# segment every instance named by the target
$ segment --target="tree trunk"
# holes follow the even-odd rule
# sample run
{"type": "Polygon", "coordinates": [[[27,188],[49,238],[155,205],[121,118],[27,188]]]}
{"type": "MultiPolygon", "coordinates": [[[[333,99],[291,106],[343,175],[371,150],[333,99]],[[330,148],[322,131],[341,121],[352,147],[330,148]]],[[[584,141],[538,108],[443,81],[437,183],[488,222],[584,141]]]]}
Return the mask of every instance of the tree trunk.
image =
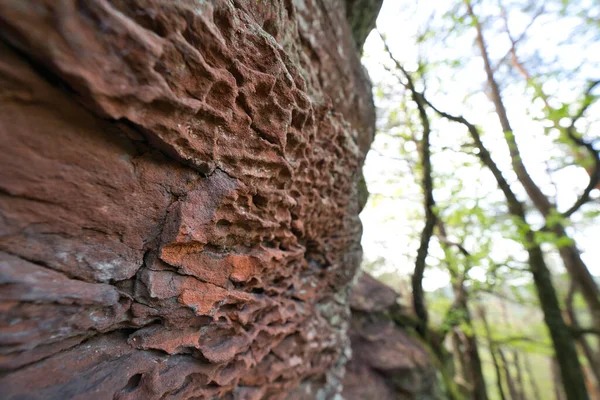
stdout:
{"type": "Polygon", "coordinates": [[[497,351],[501,361],[505,379],[509,389],[510,399],[515,400],[519,400],[519,395],[512,375],[510,369],[510,365],[507,359],[503,350],[500,346],[497,346],[497,351]]]}
{"type": "Polygon", "coordinates": [[[431,132],[429,120],[423,102],[420,100],[408,73],[407,77],[413,98],[417,106],[423,130],[419,148],[420,152],[420,162],[423,169],[421,185],[424,195],[424,202],[425,224],[422,231],[416,259],[414,272],[412,277],[413,303],[416,314],[420,321],[417,330],[423,338],[427,338],[427,327],[428,317],[423,288],[422,284],[426,263],[430,241],[433,235],[436,224],[437,217],[434,211],[435,207],[435,201],[433,195],[433,187],[432,170],[430,148],[430,140],[431,132]]]}
{"type": "Polygon", "coordinates": [[[435,227],[437,223],[437,217],[434,210],[435,206],[435,201],[433,195],[433,187],[432,170],[430,148],[430,141],[431,131],[429,118],[426,111],[424,100],[415,87],[412,77],[394,57],[386,42],[384,37],[380,35],[386,51],[406,79],[406,83],[401,82],[409,92],[413,101],[417,107],[420,123],[421,121],[422,135],[421,140],[417,145],[419,152],[420,163],[423,169],[421,180],[421,189],[423,190],[425,222],[420,238],[420,244],[417,253],[414,270],[411,281],[412,285],[412,291],[413,307],[419,321],[417,327],[417,331],[421,336],[427,340],[427,331],[428,315],[426,306],[424,293],[422,285],[430,241],[433,235],[435,227]]]}
{"type": "Polygon", "coordinates": [[[487,321],[486,312],[484,307],[480,305],[478,308],[479,312],[479,316],[483,323],[485,331],[489,349],[495,371],[498,391],[499,396],[501,400],[506,400],[506,398],[502,382],[502,374],[500,364],[498,360],[496,350],[496,346],[491,335],[491,332],[487,321]]]}
{"type": "MultiPolygon", "coordinates": [[[[568,400],[589,400],[582,371],[572,337],[569,329],[563,320],[559,303],[551,278],[550,272],[545,262],[541,248],[536,242],[534,233],[526,221],[524,207],[512,190],[481,140],[478,129],[462,117],[455,117],[441,111],[432,105],[423,94],[417,92],[410,76],[398,61],[394,59],[386,44],[386,49],[394,61],[398,69],[402,71],[409,83],[407,87],[410,91],[421,115],[425,114],[423,104],[427,104],[443,117],[464,124],[468,129],[479,151],[478,155],[484,165],[490,169],[506,199],[510,213],[517,218],[528,229],[521,240],[528,254],[528,262],[544,315],[544,320],[550,332],[554,348],[558,358],[568,400]]],[[[464,0],[478,30],[478,44],[485,55],[485,45],[481,32],[481,28],[475,17],[469,0],[464,0]]],[[[490,69],[489,60],[484,57],[485,68],[490,69]]]]}
{"type": "MultiPolygon", "coordinates": [[[[577,283],[590,311],[592,322],[595,328],[600,330],[600,292],[596,283],[582,259],[578,250],[574,244],[567,246],[563,246],[558,249],[561,258],[571,278],[577,283]]],[[[568,237],[562,224],[551,228],[557,237],[568,237]]]]}
{"type": "Polygon", "coordinates": [[[570,331],[563,319],[557,296],[551,278],[550,272],[545,262],[541,248],[534,240],[534,233],[526,222],[524,206],[517,198],[487,149],[483,144],[477,127],[469,122],[463,117],[457,117],[441,111],[430,103],[425,100],[438,114],[445,118],[462,124],[466,126],[479,152],[478,156],[484,165],[491,171],[506,199],[509,212],[521,222],[528,230],[522,240],[528,254],[528,261],[542,310],[544,314],[544,320],[550,332],[555,352],[559,360],[559,364],[565,385],[568,400],[587,400],[588,396],[581,368],[570,331]]]}
{"type": "Polygon", "coordinates": [[[540,391],[534,376],[530,360],[527,354],[525,353],[524,357],[524,361],[525,369],[529,378],[529,382],[531,387],[533,398],[533,400],[542,400],[541,398],[540,391]]]}
{"type": "Polygon", "coordinates": [[[467,315],[467,326],[469,326],[471,332],[465,334],[465,338],[466,352],[468,356],[468,360],[470,372],[470,381],[473,386],[473,399],[478,400],[487,400],[487,389],[483,373],[483,369],[476,336],[475,336],[470,316],[467,315]]]}
{"type": "MultiPolygon", "coordinates": [[[[541,248],[536,243],[533,231],[529,230],[523,238],[529,255],[529,263],[544,314],[544,318],[550,332],[561,372],[566,395],[568,400],[589,400],[582,371],[570,332],[562,317],[558,300],[551,278],[550,272],[546,266],[541,248]]],[[[465,0],[469,15],[473,19],[477,34],[476,39],[483,61],[496,110],[509,147],[514,170],[533,202],[543,208],[543,216],[550,212],[551,205],[548,200],[534,183],[524,167],[501,98],[498,86],[494,79],[481,26],[473,11],[470,0],[465,0]]],[[[512,210],[520,209],[518,217],[525,223],[525,216],[523,206],[509,205],[512,210]]],[[[512,196],[507,197],[509,203],[518,201],[511,190],[512,196]]],[[[480,147],[480,157],[486,157],[490,163],[491,159],[488,152],[483,155],[480,147]]],[[[505,182],[505,186],[510,190],[509,186],[505,182]]],[[[480,139],[475,141],[480,143],[480,139]]]]}
{"type": "MultiPolygon", "coordinates": [[[[483,62],[491,97],[508,147],[513,169],[536,209],[546,218],[556,211],[554,206],[533,180],[529,174],[524,164],[504,105],[499,87],[495,79],[481,25],[473,11],[470,1],[465,1],[469,15],[473,18],[477,34],[476,40],[483,62]]],[[[565,267],[573,279],[581,285],[582,292],[590,308],[595,326],[600,328],[600,290],[586,266],[581,259],[578,248],[574,245],[561,245],[558,250],[565,267]]],[[[551,228],[558,238],[569,237],[562,225],[556,224],[551,228]]]]}
{"type": "MultiPolygon", "coordinates": [[[[594,392],[600,392],[600,360],[597,359],[598,352],[594,352],[593,348],[588,341],[585,335],[579,333],[576,338],[579,348],[586,358],[589,366],[588,373],[592,375],[591,386],[595,389],[594,392]]],[[[568,294],[565,302],[566,304],[566,312],[572,328],[577,331],[580,327],[573,303],[576,286],[576,282],[571,282],[568,294]]]]}
{"type": "Polygon", "coordinates": [[[512,355],[513,353],[513,358],[516,371],[516,379],[517,389],[519,397],[519,400],[527,400],[525,396],[525,388],[521,363],[518,350],[513,350],[512,355]]]}
{"type": "MultiPolygon", "coordinates": [[[[505,358],[501,351],[501,358],[503,359],[505,372],[507,382],[511,391],[511,397],[516,400],[525,400],[523,397],[523,389],[524,389],[517,351],[513,350],[510,354],[512,354],[513,363],[515,367],[516,374],[516,381],[513,377],[510,371],[510,366],[507,358],[505,358]]],[[[501,305],[504,321],[508,331],[512,331],[513,325],[508,312],[507,306],[505,301],[501,301],[501,305]]]]}
{"type": "MultiPolygon", "coordinates": [[[[488,396],[478,344],[473,325],[469,305],[469,294],[464,284],[465,275],[468,271],[470,262],[470,255],[466,249],[460,244],[453,244],[458,248],[465,258],[465,268],[462,275],[457,275],[453,268],[449,266],[449,272],[453,281],[453,288],[455,296],[455,301],[456,309],[462,311],[464,318],[463,322],[468,328],[468,332],[463,332],[465,352],[468,368],[468,373],[464,375],[468,377],[472,387],[472,397],[476,400],[487,400],[488,396]]],[[[448,261],[452,259],[444,221],[438,218],[437,223],[440,241],[446,257],[448,261]]]]}
{"type": "Polygon", "coordinates": [[[458,388],[463,397],[468,397],[473,398],[472,394],[474,387],[471,377],[471,367],[468,358],[466,340],[464,333],[460,332],[458,327],[454,327],[451,333],[452,351],[455,364],[455,369],[454,382],[456,382],[458,388]]]}
{"type": "Polygon", "coordinates": [[[530,263],[535,283],[540,301],[544,314],[544,319],[549,329],[552,339],[555,351],[555,355],[558,362],[565,393],[568,400],[585,400],[589,399],[582,370],[579,361],[571,332],[563,320],[557,296],[551,280],[550,273],[543,259],[543,254],[539,246],[532,246],[529,250],[530,263]]]}
{"type": "Polygon", "coordinates": [[[456,367],[456,371],[455,375],[457,381],[460,381],[462,385],[468,381],[466,380],[468,367],[467,366],[467,360],[465,355],[466,351],[464,350],[465,345],[462,341],[461,337],[458,332],[456,327],[452,329],[451,336],[452,345],[454,358],[456,367]]]}
{"type": "Polygon", "coordinates": [[[564,385],[561,378],[560,370],[557,359],[554,356],[551,360],[551,365],[554,388],[555,398],[557,400],[565,400],[564,385]]]}

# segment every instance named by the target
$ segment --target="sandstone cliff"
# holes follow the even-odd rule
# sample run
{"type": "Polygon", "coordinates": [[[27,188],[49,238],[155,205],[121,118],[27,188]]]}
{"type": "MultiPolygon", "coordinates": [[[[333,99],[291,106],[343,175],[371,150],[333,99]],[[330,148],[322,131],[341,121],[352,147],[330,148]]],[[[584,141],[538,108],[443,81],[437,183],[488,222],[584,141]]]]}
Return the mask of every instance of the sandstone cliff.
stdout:
{"type": "Polygon", "coordinates": [[[349,330],[352,348],[352,356],[347,365],[343,383],[343,397],[347,400],[364,400],[368,399],[387,400],[424,400],[445,399],[444,386],[433,356],[422,343],[415,331],[416,317],[398,304],[398,295],[391,289],[363,272],[353,288],[350,305],[352,312],[351,325],[349,330]]]}
{"type": "Polygon", "coordinates": [[[360,167],[374,134],[374,112],[368,80],[360,64],[358,50],[374,20],[380,1],[260,0],[211,1],[197,0],[4,0],[0,2],[1,39],[0,46],[0,212],[1,398],[84,399],[331,398],[342,392],[342,376],[349,354],[349,289],[361,258],[359,210],[360,167]]]}

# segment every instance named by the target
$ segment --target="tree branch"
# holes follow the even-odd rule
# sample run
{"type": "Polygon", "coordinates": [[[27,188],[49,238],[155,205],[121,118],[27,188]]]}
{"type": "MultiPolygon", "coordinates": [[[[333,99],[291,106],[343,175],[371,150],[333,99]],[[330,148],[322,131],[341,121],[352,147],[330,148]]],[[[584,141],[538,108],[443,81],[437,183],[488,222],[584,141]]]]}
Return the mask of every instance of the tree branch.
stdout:
{"type": "Polygon", "coordinates": [[[551,347],[548,344],[525,335],[520,335],[516,336],[510,336],[499,339],[496,339],[492,341],[497,345],[514,343],[515,342],[528,342],[538,344],[544,346],[551,347]]]}
{"type": "Polygon", "coordinates": [[[587,149],[594,161],[594,168],[591,172],[588,184],[581,195],[573,205],[561,215],[564,217],[569,217],[590,200],[590,195],[592,191],[600,182],[600,155],[598,151],[596,151],[592,143],[587,142],[575,134],[575,124],[585,113],[588,108],[593,104],[591,93],[595,87],[600,84],[600,80],[590,82],[584,94],[584,101],[579,110],[572,119],[570,124],[565,131],[568,137],[576,144],[587,149]]]}
{"type": "MultiPolygon", "coordinates": [[[[562,213],[563,218],[568,218],[586,203],[590,200],[590,195],[592,191],[600,182],[600,157],[598,153],[591,142],[587,142],[575,134],[575,123],[582,117],[586,111],[593,103],[591,92],[596,86],[600,84],[600,80],[596,80],[590,82],[584,94],[584,101],[578,112],[571,118],[571,124],[564,131],[569,139],[578,146],[584,147],[593,158],[594,162],[594,169],[589,173],[590,177],[588,184],[581,195],[577,200],[569,209],[562,213]]],[[[528,83],[533,84],[533,79],[518,57],[516,51],[516,47],[519,39],[514,39],[508,26],[508,20],[506,10],[501,6],[504,29],[511,43],[511,47],[509,52],[513,64],[524,77],[528,83]]],[[[541,96],[547,109],[552,110],[547,96],[542,91],[541,96]]],[[[544,5],[536,14],[524,32],[524,34],[538,16],[544,11],[544,5]]],[[[557,121],[553,121],[556,128],[562,130],[557,121]]],[[[541,93],[541,87],[537,90],[541,93]]]]}
{"type": "Polygon", "coordinates": [[[504,177],[502,173],[492,158],[491,155],[483,143],[478,128],[467,120],[462,116],[455,116],[440,110],[427,100],[424,94],[422,96],[424,102],[435,111],[438,115],[451,121],[463,124],[468,130],[479,151],[478,155],[483,164],[492,172],[501,190],[507,199],[508,205],[511,213],[524,219],[525,215],[524,207],[512,190],[508,182],[504,177]]]}
{"type": "Polygon", "coordinates": [[[422,285],[430,241],[433,235],[437,217],[434,211],[435,205],[435,201],[433,195],[433,185],[430,146],[431,127],[422,96],[416,89],[411,75],[407,72],[399,61],[395,58],[382,34],[378,32],[383,43],[386,52],[397,68],[403,74],[406,81],[405,87],[409,90],[413,101],[417,106],[419,116],[422,126],[422,135],[420,147],[420,161],[423,168],[422,182],[421,183],[424,193],[424,198],[425,224],[421,234],[420,244],[417,253],[414,272],[412,277],[413,305],[420,322],[417,330],[422,337],[427,338],[427,333],[428,313],[425,304],[424,290],[422,285]]]}
{"type": "Polygon", "coordinates": [[[545,11],[545,6],[543,5],[538,9],[531,19],[528,24],[518,38],[514,38],[510,32],[508,26],[508,19],[505,7],[500,2],[501,16],[504,23],[505,31],[507,34],[511,43],[511,47],[508,52],[504,55],[492,70],[495,73],[502,64],[510,57],[513,64],[516,56],[516,47],[527,35],[529,28],[534,24],[538,17],[542,15],[545,11]]]}

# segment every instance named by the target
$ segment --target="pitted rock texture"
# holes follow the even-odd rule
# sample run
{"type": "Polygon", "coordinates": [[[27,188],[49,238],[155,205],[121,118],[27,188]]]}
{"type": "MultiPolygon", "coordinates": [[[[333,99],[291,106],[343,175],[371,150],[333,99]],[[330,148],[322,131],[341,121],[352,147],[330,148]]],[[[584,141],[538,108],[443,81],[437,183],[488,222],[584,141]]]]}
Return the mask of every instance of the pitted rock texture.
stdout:
{"type": "Polygon", "coordinates": [[[363,159],[374,133],[374,111],[367,77],[363,71],[342,0],[207,1],[203,0],[4,0],[0,2],[0,152],[1,255],[0,260],[0,391],[2,399],[75,399],[334,398],[339,391],[348,353],[349,287],[361,258],[358,186],[363,159]]]}
{"type": "Polygon", "coordinates": [[[413,319],[397,302],[398,296],[391,288],[363,273],[357,281],[351,297],[352,316],[350,332],[352,347],[352,357],[345,370],[343,397],[347,400],[362,400],[366,399],[389,400],[438,400],[447,399],[435,365],[432,361],[433,357],[418,338],[412,327],[403,324],[398,321],[413,319]]]}

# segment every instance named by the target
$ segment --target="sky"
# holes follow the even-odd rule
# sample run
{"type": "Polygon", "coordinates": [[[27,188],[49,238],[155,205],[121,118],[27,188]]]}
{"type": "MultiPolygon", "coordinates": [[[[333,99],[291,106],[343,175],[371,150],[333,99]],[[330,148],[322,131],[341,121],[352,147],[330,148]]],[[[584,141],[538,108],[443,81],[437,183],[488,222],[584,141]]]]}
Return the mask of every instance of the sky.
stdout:
{"type": "MultiPolygon", "coordinates": [[[[422,223],[421,193],[412,176],[412,166],[400,156],[397,142],[380,133],[376,138],[363,170],[370,192],[389,195],[372,197],[361,214],[364,230],[362,242],[366,263],[382,257],[385,261],[375,274],[397,273],[407,277],[412,271],[422,223]]],[[[587,184],[587,174],[581,168],[569,167],[552,174],[553,184],[547,177],[547,162],[557,151],[539,123],[532,119],[541,112],[541,104],[532,103],[523,84],[503,87],[505,103],[526,165],[531,175],[547,194],[555,195],[559,210],[568,208],[587,184]]],[[[465,114],[469,120],[481,126],[486,134],[484,139],[494,158],[521,197],[525,198],[524,192],[510,171],[510,158],[491,104],[482,90],[485,77],[479,57],[473,56],[461,71],[440,68],[428,81],[428,94],[438,107],[454,114],[465,114]]],[[[406,11],[407,2],[385,0],[376,23],[396,57],[409,69],[414,69],[420,52],[437,61],[475,54],[472,35],[449,40],[442,46],[417,49],[414,36],[426,23],[433,10],[439,13],[456,3],[449,0],[410,2],[406,11]]],[[[543,88],[557,99],[570,102],[585,84],[580,77],[600,77],[600,39],[585,34],[572,45],[561,45],[559,64],[564,69],[579,69],[577,77],[549,79],[543,88]]],[[[383,133],[390,131],[385,118],[395,106],[390,97],[396,84],[383,66],[390,63],[378,34],[374,30],[365,45],[363,61],[374,83],[375,100],[379,110],[378,129],[383,133]]],[[[443,179],[457,173],[468,183],[463,189],[466,196],[481,196],[503,201],[488,173],[476,167],[460,168],[465,156],[447,151],[434,154],[433,167],[443,179]]],[[[525,53],[535,50],[541,60],[552,60],[557,53],[557,44],[579,29],[580,20],[572,18],[551,19],[537,18],[522,46],[525,53]]],[[[576,214],[574,226],[570,230],[582,252],[582,257],[593,275],[600,277],[600,220],[589,221],[576,214]]],[[[455,148],[463,134],[461,125],[445,123],[437,130],[444,133],[434,138],[438,147],[455,148]]],[[[423,284],[427,291],[448,285],[450,279],[442,269],[427,268],[423,284]]],[[[488,35],[488,44],[492,58],[499,59],[507,52],[509,41],[498,35],[488,35]]],[[[515,254],[518,258],[522,248],[499,237],[494,243],[493,254],[500,259],[506,254],[515,254]]],[[[509,13],[509,26],[515,37],[529,24],[529,18],[521,13],[509,13]]],[[[443,255],[439,246],[434,243],[427,263],[434,266],[443,255]]],[[[442,202],[450,198],[450,193],[439,185],[434,195],[442,202]]],[[[555,254],[550,254],[548,262],[559,273],[563,267],[555,254]]],[[[485,270],[474,269],[473,278],[484,279],[485,270]]],[[[589,122],[594,128],[600,128],[600,122],[592,117],[589,122]]],[[[532,213],[529,221],[534,225],[541,223],[532,213]]],[[[598,200],[586,209],[599,208],[598,200]]],[[[598,116],[599,106],[588,114],[598,116]]],[[[404,150],[415,152],[411,142],[404,150]]],[[[597,189],[593,195],[597,200],[600,196],[597,189]]],[[[477,243],[468,243],[475,248],[477,243]]]]}

